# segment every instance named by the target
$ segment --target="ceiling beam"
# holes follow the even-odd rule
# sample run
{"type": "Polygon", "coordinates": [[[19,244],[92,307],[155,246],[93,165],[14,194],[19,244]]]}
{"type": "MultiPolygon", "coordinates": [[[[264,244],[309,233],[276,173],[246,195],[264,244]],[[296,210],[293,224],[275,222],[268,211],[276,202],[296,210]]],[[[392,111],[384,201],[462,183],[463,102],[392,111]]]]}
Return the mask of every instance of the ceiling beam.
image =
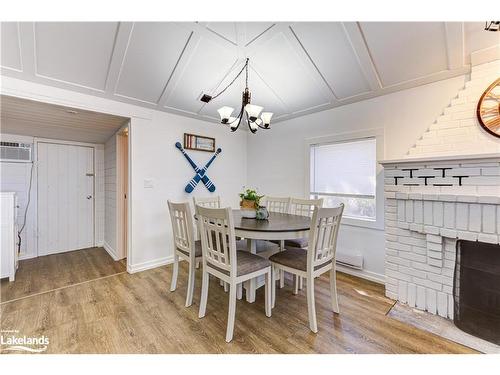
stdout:
{"type": "Polygon", "coordinates": [[[366,79],[371,90],[375,91],[382,88],[382,84],[364,37],[358,22],[342,22],[342,27],[359,63],[361,69],[366,79]]]}
{"type": "Polygon", "coordinates": [[[464,26],[463,22],[445,22],[444,24],[446,44],[447,55],[448,63],[448,69],[451,70],[462,68],[464,65],[465,58],[464,37],[464,26]]]}
{"type": "Polygon", "coordinates": [[[123,66],[130,40],[134,26],[134,22],[120,22],[117,28],[112,55],[107,74],[105,86],[105,92],[110,95],[114,95],[123,66]]]}

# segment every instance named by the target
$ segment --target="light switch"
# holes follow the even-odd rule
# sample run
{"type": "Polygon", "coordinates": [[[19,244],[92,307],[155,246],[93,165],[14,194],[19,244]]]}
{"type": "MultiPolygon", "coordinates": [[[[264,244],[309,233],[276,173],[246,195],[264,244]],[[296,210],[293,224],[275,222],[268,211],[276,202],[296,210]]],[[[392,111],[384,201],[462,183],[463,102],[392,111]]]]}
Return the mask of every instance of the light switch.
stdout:
{"type": "Polygon", "coordinates": [[[153,188],[153,180],[151,179],[144,179],[144,188],[153,188]]]}

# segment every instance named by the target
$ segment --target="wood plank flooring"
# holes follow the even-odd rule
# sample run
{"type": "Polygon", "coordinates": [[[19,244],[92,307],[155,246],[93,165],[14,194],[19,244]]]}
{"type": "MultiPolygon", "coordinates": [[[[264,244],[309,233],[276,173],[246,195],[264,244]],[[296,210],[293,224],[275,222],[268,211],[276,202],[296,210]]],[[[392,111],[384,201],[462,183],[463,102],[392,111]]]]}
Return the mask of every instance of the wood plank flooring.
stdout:
{"type": "Polygon", "coordinates": [[[116,262],[110,256],[102,247],[91,248],[44,256],[20,261],[19,267],[16,273],[16,278],[14,282],[9,282],[8,279],[2,279],[0,286],[0,301],[4,302],[71,285],[126,271],[126,266],[125,262],[116,262]]]}
{"type": "Polygon", "coordinates": [[[330,308],[329,284],[327,274],[316,281],[316,301],[319,332],[315,335],[308,329],[306,297],[303,290],[296,297],[292,293],[291,282],[287,280],[286,288],[277,290],[276,306],[270,319],[264,315],[264,289],[258,289],[256,302],[252,304],[238,300],[234,337],[231,343],[225,343],[228,297],[215,279],[211,279],[206,318],[197,319],[201,285],[201,272],[197,271],[194,302],[190,308],[184,308],[187,279],[187,266],[181,262],[177,292],[169,292],[171,265],[133,274],[124,273],[1,304],[1,329],[18,329],[20,335],[46,335],[50,340],[47,353],[473,353],[473,350],[421,330],[386,316],[394,302],[384,296],[384,286],[338,272],[340,315],[333,314],[330,308]]]}

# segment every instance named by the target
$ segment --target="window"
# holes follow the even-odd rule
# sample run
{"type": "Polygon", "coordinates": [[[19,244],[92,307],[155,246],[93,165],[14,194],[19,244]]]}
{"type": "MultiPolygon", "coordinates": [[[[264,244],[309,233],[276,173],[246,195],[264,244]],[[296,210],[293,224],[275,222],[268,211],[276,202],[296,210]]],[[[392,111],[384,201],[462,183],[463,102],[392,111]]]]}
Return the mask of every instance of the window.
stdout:
{"type": "Polygon", "coordinates": [[[314,144],[310,145],[310,198],[324,198],[324,207],[335,207],[344,202],[344,217],[375,221],[377,209],[376,204],[376,185],[377,147],[375,138],[366,138],[334,143],[314,144]]]}

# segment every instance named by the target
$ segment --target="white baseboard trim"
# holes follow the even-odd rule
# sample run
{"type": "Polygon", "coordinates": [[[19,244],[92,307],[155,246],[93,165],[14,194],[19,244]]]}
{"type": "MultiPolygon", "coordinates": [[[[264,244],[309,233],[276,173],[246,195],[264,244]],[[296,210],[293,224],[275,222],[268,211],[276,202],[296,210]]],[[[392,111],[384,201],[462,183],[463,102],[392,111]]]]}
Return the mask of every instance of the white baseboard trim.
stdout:
{"type": "Polygon", "coordinates": [[[173,255],[169,255],[171,256],[156,259],[137,264],[129,264],[126,270],[130,273],[134,273],[139,272],[169,264],[173,263],[174,259],[173,255]]]}
{"type": "Polygon", "coordinates": [[[36,254],[20,254],[18,259],[21,260],[25,260],[35,258],[39,256],[36,254]]]}
{"type": "Polygon", "coordinates": [[[102,245],[102,246],[106,251],[113,259],[113,260],[117,261],[119,260],[118,256],[117,256],[115,251],[108,243],[104,241],[104,242],[102,245]]]}
{"type": "Polygon", "coordinates": [[[376,273],[369,271],[363,270],[359,270],[337,264],[336,268],[338,272],[339,271],[350,275],[359,277],[373,282],[381,284],[385,284],[385,275],[376,273]]]}

